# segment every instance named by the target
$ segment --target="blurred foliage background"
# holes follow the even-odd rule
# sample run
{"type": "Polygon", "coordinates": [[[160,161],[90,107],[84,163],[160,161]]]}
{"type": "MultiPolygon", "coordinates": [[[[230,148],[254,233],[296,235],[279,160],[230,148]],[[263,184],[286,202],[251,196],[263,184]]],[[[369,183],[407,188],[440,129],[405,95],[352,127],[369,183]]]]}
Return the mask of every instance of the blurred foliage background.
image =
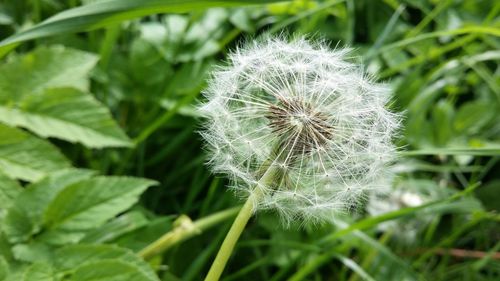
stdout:
{"type": "MultiPolygon", "coordinates": [[[[217,64],[224,63],[225,55],[240,44],[266,33],[304,35],[325,40],[332,46],[351,46],[353,60],[362,63],[367,70],[392,87],[395,94],[392,110],[405,113],[404,129],[397,141],[402,150],[397,168],[399,175],[393,187],[382,194],[372,195],[354,214],[338,215],[329,225],[283,228],[273,213],[259,213],[246,228],[222,280],[500,280],[500,274],[500,109],[500,2],[492,0],[334,0],[316,1],[300,0],[276,3],[256,3],[252,1],[196,1],[2,0],[0,6],[0,53],[4,55],[0,73],[0,122],[0,161],[5,182],[17,179],[25,186],[65,167],[87,168],[103,175],[143,177],[157,181],[127,213],[125,207],[87,228],[85,237],[67,243],[100,243],[120,246],[136,252],[169,231],[183,226],[182,221],[191,222],[185,217],[173,222],[182,213],[194,221],[241,204],[225,187],[227,180],[222,176],[213,176],[206,167],[202,141],[197,133],[200,117],[194,109],[211,69],[217,64]],[[104,112],[96,138],[83,139],[63,126],[56,132],[49,132],[56,125],[15,118],[2,109],[9,107],[30,108],[39,102],[48,108],[72,95],[65,90],[58,95],[54,93],[38,101],[26,98],[45,74],[53,85],[88,90],[96,100],[64,104],[73,112],[99,105],[94,111],[83,112],[79,117],[91,123],[93,114],[107,108],[127,138],[104,112]],[[17,134],[45,139],[61,151],[28,176],[1,162],[26,147],[12,148],[6,140],[17,134]],[[52,77],[59,71],[63,72],[56,83],[52,77]],[[59,13],[63,13],[44,23],[39,23],[59,13]],[[81,5],[89,9],[70,10],[81,5]]],[[[148,260],[161,280],[200,280],[208,268],[230,224],[230,215],[190,239],[176,244],[148,260]]],[[[15,242],[3,242],[4,263],[22,267],[17,261],[33,263],[41,245],[24,242],[23,250],[8,250],[15,242]]]]}

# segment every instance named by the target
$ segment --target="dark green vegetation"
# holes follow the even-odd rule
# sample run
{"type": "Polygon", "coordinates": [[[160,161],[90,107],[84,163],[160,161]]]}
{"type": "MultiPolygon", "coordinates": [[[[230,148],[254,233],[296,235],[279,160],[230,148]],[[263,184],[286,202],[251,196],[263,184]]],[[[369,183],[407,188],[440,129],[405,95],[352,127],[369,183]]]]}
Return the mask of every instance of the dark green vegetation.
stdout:
{"type": "Polygon", "coordinates": [[[404,149],[398,168],[400,173],[393,190],[360,207],[356,213],[338,216],[331,225],[282,228],[275,214],[261,213],[247,226],[222,280],[500,280],[500,272],[500,74],[500,2],[492,0],[432,1],[368,1],[299,1],[251,6],[245,4],[268,1],[81,0],[3,0],[0,4],[0,44],[0,166],[0,280],[52,281],[61,280],[201,280],[226,232],[239,201],[226,189],[227,180],[212,176],[205,165],[201,139],[196,133],[200,118],[193,108],[212,66],[223,61],[228,50],[265,32],[305,34],[326,39],[333,46],[346,44],[354,47],[353,56],[395,89],[394,110],[405,112],[405,126],[398,144],[404,149]],[[140,250],[170,230],[160,254],[140,250]],[[229,211],[210,217],[223,209],[229,211]]]}

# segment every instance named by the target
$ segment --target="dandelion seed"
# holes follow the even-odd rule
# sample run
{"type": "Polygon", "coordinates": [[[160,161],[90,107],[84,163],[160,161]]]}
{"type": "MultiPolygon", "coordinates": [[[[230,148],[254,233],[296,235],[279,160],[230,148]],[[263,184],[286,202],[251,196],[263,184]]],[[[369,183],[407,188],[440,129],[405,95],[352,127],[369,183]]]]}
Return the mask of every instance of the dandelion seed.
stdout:
{"type": "MultiPolygon", "coordinates": [[[[379,216],[394,211],[409,207],[416,207],[433,201],[442,200],[449,197],[453,194],[450,189],[440,187],[434,181],[428,180],[416,180],[413,179],[401,181],[398,185],[385,187],[381,192],[370,194],[369,199],[366,205],[366,211],[373,216],[379,216]]],[[[394,234],[394,238],[404,244],[410,244],[418,241],[417,236],[435,218],[434,214],[422,210],[418,216],[414,218],[405,219],[393,221],[387,221],[377,225],[377,229],[384,232],[389,231],[394,234]]]]}
{"type": "Polygon", "coordinates": [[[302,38],[290,42],[277,38],[269,38],[241,48],[229,55],[229,64],[216,70],[204,94],[208,100],[200,108],[207,118],[202,134],[211,153],[210,164],[216,172],[225,173],[234,179],[233,188],[243,196],[248,196],[258,187],[263,195],[254,203],[257,210],[270,209],[278,211],[285,224],[295,220],[303,222],[315,222],[331,219],[335,213],[343,212],[355,206],[368,190],[385,185],[390,174],[387,168],[394,159],[395,149],[391,141],[399,125],[399,116],[385,109],[385,105],[390,99],[390,91],[383,85],[375,83],[356,65],[345,60],[349,49],[330,50],[321,43],[312,43],[302,38]],[[260,180],[271,166],[277,171],[271,180],[264,183],[260,180]]]}

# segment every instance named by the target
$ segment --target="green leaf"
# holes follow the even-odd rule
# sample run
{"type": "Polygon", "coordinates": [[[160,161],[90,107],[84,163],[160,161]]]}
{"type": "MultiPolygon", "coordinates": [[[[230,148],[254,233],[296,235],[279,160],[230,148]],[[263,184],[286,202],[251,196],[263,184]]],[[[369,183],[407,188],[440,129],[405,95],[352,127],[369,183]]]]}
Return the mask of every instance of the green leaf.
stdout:
{"type": "Polygon", "coordinates": [[[22,190],[22,188],[18,183],[18,182],[12,179],[11,179],[1,172],[0,173],[0,211],[7,208],[11,205],[13,201],[19,194],[22,190]]]}
{"type": "Polygon", "coordinates": [[[35,226],[29,218],[26,212],[25,212],[20,208],[12,208],[8,210],[3,227],[3,230],[8,241],[12,243],[22,242],[28,240],[31,235],[35,233],[35,226]]]}
{"type": "Polygon", "coordinates": [[[42,94],[31,95],[26,97],[14,107],[10,106],[0,106],[0,121],[13,126],[19,126],[24,127],[43,137],[54,137],[73,142],[79,142],[89,147],[99,148],[113,146],[129,146],[130,142],[128,138],[113,120],[108,110],[90,94],[71,88],[52,88],[45,90],[42,94]]]}
{"type": "Polygon", "coordinates": [[[48,19],[41,23],[14,35],[0,42],[0,57],[17,46],[21,42],[68,32],[75,32],[89,30],[105,26],[113,23],[144,16],[159,13],[177,13],[190,12],[196,9],[200,9],[218,6],[232,6],[278,2],[284,0],[256,0],[252,1],[246,0],[230,0],[226,1],[216,0],[172,0],[168,1],[160,0],[112,0],[108,1],[101,1],[64,11],[48,19]]]}
{"type": "Polygon", "coordinates": [[[59,193],[55,199],[51,202],[44,216],[44,225],[46,229],[42,239],[53,244],[63,244],[69,242],[75,242],[82,238],[87,230],[98,227],[108,220],[120,213],[126,210],[135,203],[142,192],[148,187],[156,183],[153,181],[144,179],[125,177],[97,177],[90,179],[81,181],[67,187],[59,193]]]}
{"type": "Polygon", "coordinates": [[[52,47],[41,47],[30,53],[21,56],[17,56],[12,60],[0,66],[0,104],[12,104],[20,101],[27,95],[43,92],[46,88],[61,87],[72,87],[84,91],[88,90],[89,83],[87,77],[89,72],[95,65],[97,61],[97,57],[93,54],[60,46],[54,46],[52,47]]]}
{"type": "Polygon", "coordinates": [[[112,241],[127,234],[143,227],[147,226],[149,222],[143,213],[138,211],[132,211],[122,215],[98,228],[89,232],[85,236],[80,242],[87,243],[104,243],[112,241]]]}
{"type": "Polygon", "coordinates": [[[140,272],[138,268],[131,264],[126,262],[113,260],[105,260],[93,263],[89,263],[79,267],[75,272],[70,280],[73,281],[125,281],[129,280],[140,281],[150,281],[150,279],[141,272],[140,272]]]}
{"type": "Polygon", "coordinates": [[[49,264],[42,262],[41,262],[31,265],[24,274],[23,281],[55,281],[56,279],[53,272],[52,268],[49,264]]]}
{"type": "Polygon", "coordinates": [[[39,181],[30,185],[21,192],[7,212],[4,225],[4,230],[9,240],[13,243],[17,243],[26,241],[34,234],[40,231],[43,215],[48,205],[64,187],[90,177],[93,173],[93,171],[73,169],[58,171],[39,181]]]}
{"type": "Polygon", "coordinates": [[[95,171],[80,169],[66,169],[64,170],[58,171],[51,174],[45,178],[28,186],[16,201],[16,205],[23,205],[23,209],[27,212],[30,218],[37,221],[42,219],[43,214],[51,201],[56,197],[58,193],[66,187],[70,185],[89,178],[95,174],[95,171]]]}
{"type": "MultiPolygon", "coordinates": [[[[124,262],[133,267],[142,274],[146,279],[138,279],[140,280],[157,281],[158,279],[156,275],[149,265],[131,251],[127,249],[120,248],[115,246],[107,245],[100,245],[80,244],[63,247],[55,252],[55,256],[54,263],[57,269],[61,271],[69,271],[76,268],[76,276],[81,269],[81,267],[85,267],[89,264],[97,264],[101,261],[112,260],[124,262]]],[[[125,280],[137,280],[135,279],[122,279],[125,280]]]]}
{"type": "Polygon", "coordinates": [[[54,248],[46,244],[39,242],[34,241],[27,244],[17,244],[12,247],[12,251],[13,255],[17,261],[29,262],[30,263],[44,261],[51,261],[54,249],[54,248]]]}
{"type": "Polygon", "coordinates": [[[0,123],[0,170],[9,177],[13,178],[17,178],[28,181],[34,181],[39,179],[51,172],[66,168],[70,166],[68,160],[50,143],[44,140],[35,137],[18,129],[12,128],[4,125],[0,123]]]}

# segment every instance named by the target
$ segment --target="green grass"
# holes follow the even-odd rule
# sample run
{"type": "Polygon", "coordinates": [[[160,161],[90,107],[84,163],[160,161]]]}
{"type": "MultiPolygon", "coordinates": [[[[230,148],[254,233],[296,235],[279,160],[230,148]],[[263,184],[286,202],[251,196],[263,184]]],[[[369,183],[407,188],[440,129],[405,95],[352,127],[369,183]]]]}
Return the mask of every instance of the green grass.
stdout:
{"type": "Polygon", "coordinates": [[[242,43],[267,33],[305,35],[326,40],[332,47],[348,45],[353,48],[352,57],[394,90],[392,109],[404,114],[404,125],[397,143],[400,148],[399,174],[392,190],[419,193],[424,202],[418,207],[395,201],[387,202],[387,213],[372,214],[363,203],[354,213],[338,215],[330,224],[283,228],[275,213],[258,213],[246,228],[221,280],[498,280],[500,276],[499,240],[500,226],[500,51],[500,2],[489,0],[438,1],[364,0],[286,1],[168,1],[19,0],[0,3],[0,208],[0,280],[19,280],[23,274],[34,280],[48,275],[56,278],[38,280],[90,280],[95,276],[117,275],[120,280],[200,280],[207,271],[229,226],[237,206],[243,203],[225,188],[228,182],[222,175],[213,176],[204,162],[206,158],[198,131],[201,119],[194,109],[213,66],[223,63],[227,53],[242,43]],[[146,255],[150,267],[136,254],[162,236],[170,242],[157,255],[146,255]],[[77,261],[84,252],[93,256],[91,265],[77,261]],[[152,182],[129,177],[150,178],[158,183],[139,195],[152,182]],[[116,189],[118,180],[127,191],[120,195],[116,189]],[[52,118],[70,120],[56,126],[52,118]]]}

